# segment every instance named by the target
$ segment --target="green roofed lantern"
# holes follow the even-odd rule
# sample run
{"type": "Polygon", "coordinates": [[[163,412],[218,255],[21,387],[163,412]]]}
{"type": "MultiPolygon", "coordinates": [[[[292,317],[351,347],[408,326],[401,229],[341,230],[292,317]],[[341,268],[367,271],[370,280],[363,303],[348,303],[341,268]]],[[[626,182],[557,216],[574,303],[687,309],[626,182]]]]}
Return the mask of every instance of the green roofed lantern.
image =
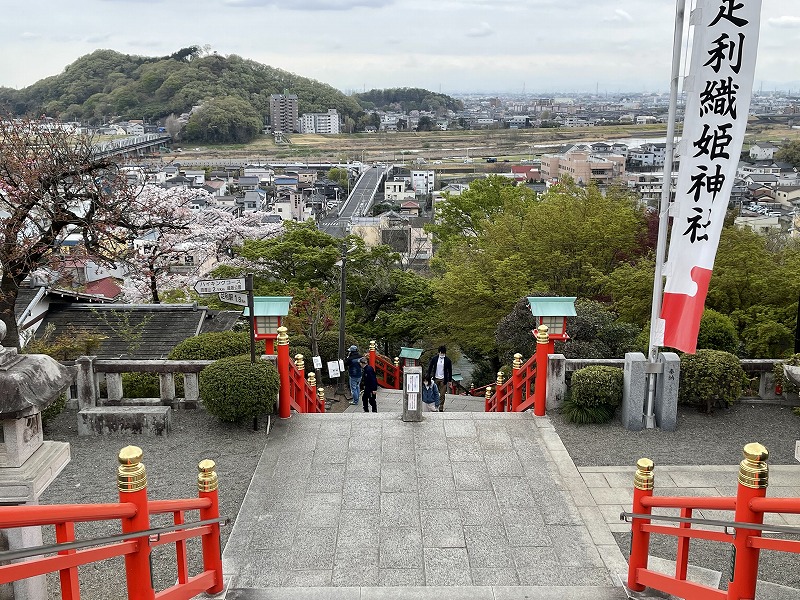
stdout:
{"type": "Polygon", "coordinates": [[[413,348],[401,347],[399,358],[403,360],[404,366],[416,366],[419,359],[423,351],[422,349],[413,348]]]}
{"type": "Polygon", "coordinates": [[[574,305],[576,297],[527,297],[533,315],[537,321],[537,327],[544,325],[547,326],[550,339],[561,340],[570,339],[566,332],[566,325],[567,317],[576,316],[575,306],[574,305]]]}
{"type": "MultiPolygon", "coordinates": [[[[254,305],[255,327],[255,340],[265,340],[267,354],[274,354],[274,342],[277,337],[277,330],[282,324],[282,318],[288,315],[289,307],[292,297],[274,297],[257,296],[253,297],[254,305]]],[[[243,315],[250,318],[249,308],[245,307],[243,315]]]]}

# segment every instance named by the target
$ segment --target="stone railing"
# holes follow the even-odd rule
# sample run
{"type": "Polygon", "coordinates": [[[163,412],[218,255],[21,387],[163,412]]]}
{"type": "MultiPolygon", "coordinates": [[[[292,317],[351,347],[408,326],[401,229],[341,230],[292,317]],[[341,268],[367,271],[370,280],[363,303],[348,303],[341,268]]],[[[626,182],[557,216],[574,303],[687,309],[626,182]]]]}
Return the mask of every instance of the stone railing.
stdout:
{"type": "MultiPolygon", "coordinates": [[[[756,390],[755,384],[750,390],[745,390],[739,400],[743,402],[798,405],[798,395],[791,393],[776,394],[773,368],[775,364],[782,361],[778,359],[740,359],[741,365],[748,377],[752,380],[758,377],[758,385],[756,390]]],[[[569,374],[579,369],[593,365],[603,365],[624,368],[625,359],[567,359],[561,354],[551,354],[548,358],[547,409],[559,407],[563,401],[567,390],[569,374]]]]}
{"type": "Polygon", "coordinates": [[[110,406],[123,405],[139,405],[156,403],[168,406],[193,408],[199,404],[199,372],[215,361],[203,360],[145,360],[123,359],[99,359],[93,356],[83,356],[74,361],[78,368],[77,379],[77,403],[80,410],[106,405],[110,406]],[[159,376],[160,397],[156,399],[123,398],[122,373],[153,373],[159,376]],[[175,385],[175,376],[178,372],[183,375],[184,399],[176,398],[175,385]],[[103,399],[100,394],[100,381],[105,378],[107,397],[103,399]]]}

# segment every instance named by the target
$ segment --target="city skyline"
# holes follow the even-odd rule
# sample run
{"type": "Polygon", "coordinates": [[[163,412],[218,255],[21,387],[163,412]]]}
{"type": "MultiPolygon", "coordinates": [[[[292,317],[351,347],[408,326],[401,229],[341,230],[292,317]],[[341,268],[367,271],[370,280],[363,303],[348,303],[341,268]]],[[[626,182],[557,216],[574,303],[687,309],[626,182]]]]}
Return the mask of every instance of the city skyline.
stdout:
{"type": "MultiPolygon", "coordinates": [[[[665,92],[668,88],[675,9],[675,0],[634,0],[582,2],[575,0],[529,0],[506,6],[487,0],[307,0],[301,4],[271,0],[198,0],[190,4],[176,0],[74,0],[69,3],[50,1],[20,4],[5,14],[8,33],[0,42],[5,59],[0,66],[0,86],[22,88],[60,72],[79,57],[102,48],[129,54],[163,57],[189,45],[208,45],[213,52],[237,55],[329,84],[347,93],[377,88],[416,87],[447,93],[665,92]]],[[[800,1],[763,0],[759,51],[753,89],[800,89],[800,56],[790,50],[800,41],[800,1]]]]}

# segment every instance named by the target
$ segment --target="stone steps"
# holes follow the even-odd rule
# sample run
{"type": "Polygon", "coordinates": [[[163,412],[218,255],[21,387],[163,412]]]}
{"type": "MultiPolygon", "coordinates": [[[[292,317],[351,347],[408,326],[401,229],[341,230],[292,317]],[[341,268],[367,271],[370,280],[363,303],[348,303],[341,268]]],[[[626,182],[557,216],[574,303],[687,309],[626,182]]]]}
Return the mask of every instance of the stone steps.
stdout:
{"type": "Polygon", "coordinates": [[[432,586],[430,587],[326,587],[243,589],[228,590],[224,600],[624,600],[628,597],[620,587],[555,586],[432,586]]]}

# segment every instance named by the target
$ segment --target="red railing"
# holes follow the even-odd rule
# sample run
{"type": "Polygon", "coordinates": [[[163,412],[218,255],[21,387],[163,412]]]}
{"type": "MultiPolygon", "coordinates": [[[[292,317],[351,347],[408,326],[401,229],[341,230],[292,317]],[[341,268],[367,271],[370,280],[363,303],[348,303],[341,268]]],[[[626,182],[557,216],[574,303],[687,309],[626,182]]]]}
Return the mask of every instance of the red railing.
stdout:
{"type": "Polygon", "coordinates": [[[629,560],[628,587],[634,591],[641,591],[648,587],[677,596],[701,600],[742,600],[754,598],[758,572],[759,554],[762,549],[800,554],[800,541],[763,536],[764,532],[800,534],[800,528],[777,525],[763,525],[765,514],[800,514],[800,498],[765,498],[768,481],[767,450],[762,445],[753,443],[744,447],[744,459],[740,465],[737,492],[735,497],[679,497],[653,496],[653,463],[648,459],[639,459],[634,480],[634,495],[632,512],[621,515],[632,522],[631,554],[629,560]],[[700,539],[733,544],[732,578],[726,591],[687,580],[690,539],[700,539]],[[676,568],[674,575],[667,575],[648,569],[650,534],[667,535],[677,538],[676,568]],[[694,509],[733,511],[733,521],[696,519],[691,516],[694,509]],[[652,508],[680,508],[680,517],[652,516],[652,508]],[[721,527],[722,531],[692,528],[692,525],[721,527]],[[674,522],[678,525],[653,525],[654,520],[674,522]]]}
{"type": "Polygon", "coordinates": [[[397,358],[393,361],[388,357],[378,354],[373,343],[370,343],[369,363],[375,370],[377,381],[379,386],[385,389],[400,389],[401,382],[399,361],[397,358]]]}
{"type": "Polygon", "coordinates": [[[214,594],[223,591],[223,578],[220,539],[220,523],[216,473],[214,461],[206,460],[199,464],[198,486],[199,497],[195,499],[148,501],[144,466],[141,462],[142,450],[129,445],[120,452],[118,479],[120,503],[104,504],[42,505],[0,507],[0,528],[37,527],[51,525],[55,527],[57,545],[0,552],[0,562],[21,561],[0,565],[0,585],[58,571],[62,598],[66,600],[80,600],[78,566],[124,555],[128,600],[188,600],[203,592],[214,594]],[[152,547],[175,542],[178,582],[169,588],[156,593],[152,586],[150,556],[152,547]],[[119,519],[123,535],[80,541],[75,539],[75,523],[119,519]],[[186,539],[201,538],[204,571],[194,576],[189,575],[186,539]],[[172,513],[174,526],[150,529],[150,515],[172,513]],[[199,511],[200,521],[185,523],[186,511],[199,511]]]}
{"type": "Polygon", "coordinates": [[[294,361],[290,359],[289,364],[288,384],[290,387],[290,394],[291,408],[296,411],[302,413],[325,413],[325,400],[324,395],[320,397],[316,383],[316,377],[313,371],[308,374],[308,380],[305,375],[304,359],[302,355],[297,354],[294,361]]]}
{"type": "Polygon", "coordinates": [[[530,409],[534,404],[535,399],[534,390],[536,379],[537,368],[535,355],[530,358],[523,364],[521,354],[515,354],[511,378],[503,381],[502,372],[498,374],[495,391],[491,395],[489,386],[486,391],[485,412],[520,412],[530,409]]]}

